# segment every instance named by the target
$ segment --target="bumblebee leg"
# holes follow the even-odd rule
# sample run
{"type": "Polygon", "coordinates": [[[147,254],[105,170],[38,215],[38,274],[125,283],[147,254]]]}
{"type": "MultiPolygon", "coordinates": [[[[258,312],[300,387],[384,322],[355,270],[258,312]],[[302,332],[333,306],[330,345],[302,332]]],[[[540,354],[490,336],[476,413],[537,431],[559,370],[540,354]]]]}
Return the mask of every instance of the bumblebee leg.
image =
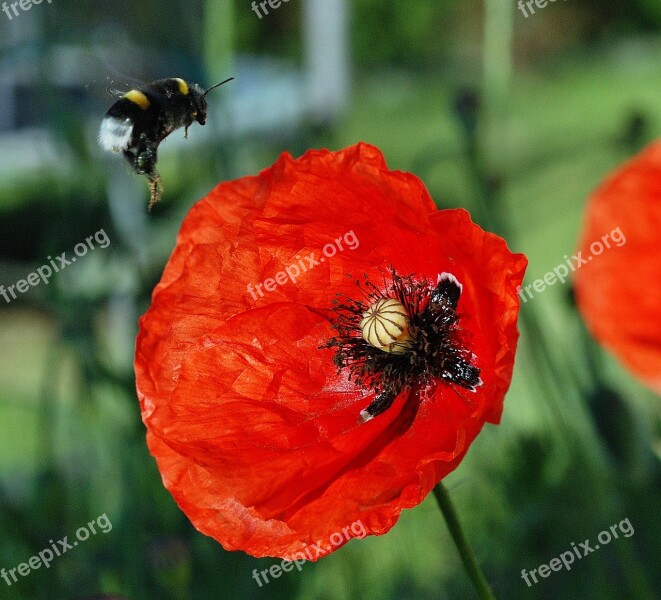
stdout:
{"type": "Polygon", "coordinates": [[[138,158],[139,166],[142,171],[147,177],[149,181],[150,193],[150,199],[148,209],[151,210],[152,206],[160,199],[162,191],[161,177],[156,168],[157,156],[157,150],[158,144],[154,143],[147,143],[138,158]]]}
{"type": "Polygon", "coordinates": [[[137,153],[131,150],[123,150],[122,153],[126,160],[135,172],[139,174],[143,174],[139,170],[137,164],[137,157],[138,157],[137,153]]]}
{"type": "Polygon", "coordinates": [[[149,176],[156,172],[156,168],[158,143],[147,140],[143,135],[142,135],[136,148],[135,167],[137,173],[149,176]]]}
{"type": "Polygon", "coordinates": [[[143,134],[137,144],[133,155],[127,155],[127,159],[137,173],[145,175],[148,178],[150,191],[150,199],[148,209],[151,210],[152,206],[160,200],[163,189],[161,177],[156,168],[158,143],[150,140],[143,134]]]}
{"type": "Polygon", "coordinates": [[[150,200],[148,206],[149,211],[152,209],[153,205],[157,203],[160,199],[163,191],[163,187],[161,178],[159,173],[154,169],[152,175],[148,176],[149,181],[150,193],[150,200]]]}
{"type": "Polygon", "coordinates": [[[123,151],[124,157],[136,173],[142,175],[148,175],[155,171],[157,156],[157,150],[158,144],[148,141],[143,135],[134,146],[123,151]]]}

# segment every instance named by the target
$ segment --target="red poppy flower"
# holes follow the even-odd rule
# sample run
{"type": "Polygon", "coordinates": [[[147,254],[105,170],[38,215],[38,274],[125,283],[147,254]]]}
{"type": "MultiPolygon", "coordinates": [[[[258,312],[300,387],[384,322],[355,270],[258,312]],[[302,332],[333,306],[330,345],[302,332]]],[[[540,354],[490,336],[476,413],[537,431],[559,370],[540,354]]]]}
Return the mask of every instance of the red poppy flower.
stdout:
{"type": "Polygon", "coordinates": [[[593,336],[617,356],[627,368],[655,391],[661,394],[661,285],[657,282],[661,257],[661,142],[656,142],[618,169],[594,192],[588,202],[585,223],[578,248],[586,262],[576,271],[575,282],[577,304],[593,336]]]}
{"type": "Polygon", "coordinates": [[[135,361],[138,392],[149,448],[157,461],[165,485],[196,527],[230,550],[243,550],[253,555],[292,558],[313,546],[303,557],[314,560],[354,537],[385,533],[395,524],[402,509],[418,505],[436,483],[456,467],[485,422],[499,423],[504,395],[510,383],[517,337],[518,289],[526,266],[525,256],[510,253],[504,241],[474,225],[464,209],[438,211],[423,184],[411,174],[389,171],[379,150],[361,143],[338,152],[310,151],[297,160],[286,154],[259,175],[220,184],[188,213],[149,310],[141,319],[135,361]],[[381,301],[377,323],[368,324],[363,315],[381,301]]]}

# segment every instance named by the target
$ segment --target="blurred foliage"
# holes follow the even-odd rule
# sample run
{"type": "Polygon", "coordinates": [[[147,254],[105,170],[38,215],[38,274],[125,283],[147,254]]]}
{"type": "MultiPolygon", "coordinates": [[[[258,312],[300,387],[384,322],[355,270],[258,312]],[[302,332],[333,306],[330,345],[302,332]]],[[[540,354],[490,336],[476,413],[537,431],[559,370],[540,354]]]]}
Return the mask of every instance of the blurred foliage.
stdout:
{"type": "Polygon", "coordinates": [[[458,26],[458,9],[463,3],[459,0],[446,0],[442,2],[427,0],[416,2],[385,2],[378,0],[356,0],[353,4],[353,46],[357,62],[362,66],[369,66],[395,64],[415,69],[438,62],[457,41],[455,37],[443,35],[443,32],[458,26]]]}
{"type": "Polygon", "coordinates": [[[244,9],[236,11],[236,52],[255,53],[284,57],[293,60],[301,61],[301,42],[300,37],[302,24],[301,7],[300,1],[294,0],[283,1],[278,9],[269,9],[269,15],[263,15],[261,19],[250,9],[251,1],[242,0],[236,4],[244,9]]]}

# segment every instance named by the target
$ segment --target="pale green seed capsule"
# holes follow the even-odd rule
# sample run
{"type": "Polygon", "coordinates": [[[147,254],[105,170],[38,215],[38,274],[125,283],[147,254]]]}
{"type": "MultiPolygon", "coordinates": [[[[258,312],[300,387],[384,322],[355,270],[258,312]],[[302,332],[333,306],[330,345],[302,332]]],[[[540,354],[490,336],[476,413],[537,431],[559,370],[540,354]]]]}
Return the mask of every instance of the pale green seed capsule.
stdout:
{"type": "Polygon", "coordinates": [[[410,331],[410,323],[408,314],[403,304],[393,298],[382,298],[370,306],[368,310],[364,313],[360,325],[362,336],[371,345],[383,351],[396,354],[404,353],[408,351],[412,339],[410,331]]]}

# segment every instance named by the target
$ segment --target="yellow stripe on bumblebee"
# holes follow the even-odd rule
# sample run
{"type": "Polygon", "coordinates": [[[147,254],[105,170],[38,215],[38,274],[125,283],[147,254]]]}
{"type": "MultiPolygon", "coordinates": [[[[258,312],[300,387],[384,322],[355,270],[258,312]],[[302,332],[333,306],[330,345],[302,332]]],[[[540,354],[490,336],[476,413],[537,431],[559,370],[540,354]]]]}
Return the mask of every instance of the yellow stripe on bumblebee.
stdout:
{"type": "Polygon", "coordinates": [[[189,94],[189,89],[188,85],[183,79],[179,78],[174,78],[175,81],[177,81],[179,88],[180,93],[185,96],[189,94]]]}
{"type": "Polygon", "coordinates": [[[126,93],[123,97],[124,98],[137,105],[143,110],[146,110],[150,105],[150,101],[144,93],[139,90],[133,89],[126,93]]]}

